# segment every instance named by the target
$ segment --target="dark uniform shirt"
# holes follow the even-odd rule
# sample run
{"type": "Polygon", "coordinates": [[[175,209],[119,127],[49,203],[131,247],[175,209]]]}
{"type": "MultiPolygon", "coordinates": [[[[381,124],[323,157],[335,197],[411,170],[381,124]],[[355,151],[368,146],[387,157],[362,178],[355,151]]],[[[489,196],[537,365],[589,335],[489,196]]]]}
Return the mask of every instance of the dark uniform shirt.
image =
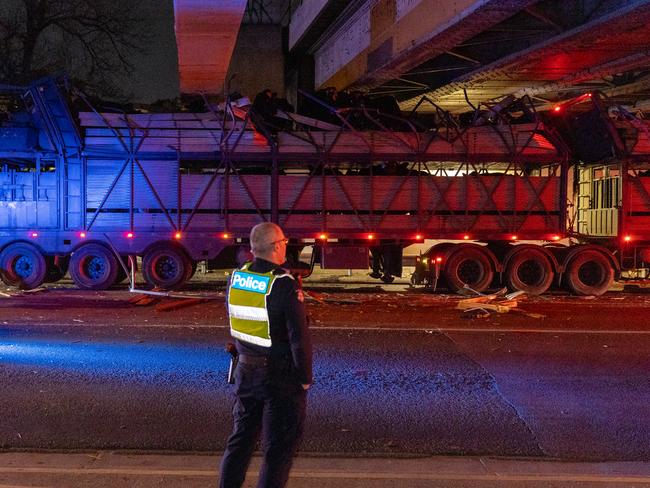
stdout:
{"type": "MultiPolygon", "coordinates": [[[[267,299],[267,309],[269,317],[272,346],[269,348],[241,341],[235,340],[238,352],[245,355],[254,356],[270,356],[271,360],[289,359],[293,366],[293,373],[298,381],[302,384],[312,384],[312,346],[302,296],[302,291],[298,289],[296,281],[290,278],[279,278],[274,281],[271,292],[267,299]]],[[[278,275],[286,273],[281,267],[261,258],[256,258],[248,270],[259,273],[267,273],[271,271],[278,275]]]]}

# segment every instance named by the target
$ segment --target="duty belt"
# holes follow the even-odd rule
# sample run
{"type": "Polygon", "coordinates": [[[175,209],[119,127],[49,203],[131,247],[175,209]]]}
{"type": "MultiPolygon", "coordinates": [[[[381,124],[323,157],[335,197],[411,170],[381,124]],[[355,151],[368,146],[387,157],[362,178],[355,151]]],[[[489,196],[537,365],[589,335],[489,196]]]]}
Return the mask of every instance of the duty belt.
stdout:
{"type": "Polygon", "coordinates": [[[251,355],[239,354],[239,362],[243,364],[247,364],[253,366],[262,367],[267,367],[270,363],[270,356],[257,356],[251,355]]]}

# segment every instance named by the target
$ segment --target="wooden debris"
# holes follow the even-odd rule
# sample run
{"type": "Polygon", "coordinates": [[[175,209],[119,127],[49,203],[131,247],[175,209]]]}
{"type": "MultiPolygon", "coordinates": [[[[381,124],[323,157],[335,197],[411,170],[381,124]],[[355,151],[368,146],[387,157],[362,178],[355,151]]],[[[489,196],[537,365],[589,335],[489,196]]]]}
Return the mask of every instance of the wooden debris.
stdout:
{"type": "Polygon", "coordinates": [[[358,300],[353,299],[335,298],[325,298],[323,301],[327,303],[342,304],[361,304],[362,302],[358,300]]]}
{"type": "Polygon", "coordinates": [[[172,311],[203,303],[208,300],[205,298],[183,298],[170,301],[166,301],[155,306],[155,311],[159,312],[163,312],[172,311]]]}
{"type": "Polygon", "coordinates": [[[154,305],[152,304],[157,303],[163,298],[150,295],[140,295],[139,299],[130,303],[133,305],[140,307],[150,305],[154,305]]]}
{"type": "MultiPolygon", "coordinates": [[[[510,311],[512,307],[508,306],[500,305],[496,303],[481,303],[480,308],[487,310],[491,310],[500,313],[506,313],[510,311]]],[[[476,307],[476,302],[466,302],[462,300],[457,304],[457,308],[461,310],[475,309],[480,307],[476,307]]],[[[516,307],[516,301],[515,304],[516,307]]]]}
{"type": "Polygon", "coordinates": [[[496,293],[488,295],[480,294],[476,296],[460,300],[457,304],[456,308],[463,311],[462,318],[485,318],[490,311],[500,313],[506,313],[513,311],[523,314],[532,318],[544,318],[544,315],[531,313],[518,309],[518,300],[525,299],[525,291],[517,291],[507,294],[505,288],[496,293]]]}
{"type": "MultiPolygon", "coordinates": [[[[155,302],[160,300],[161,297],[153,295],[145,294],[137,294],[128,299],[127,302],[134,305],[149,305],[155,302]]],[[[162,291],[162,289],[156,287],[151,291],[157,292],[162,291]]]]}
{"type": "Polygon", "coordinates": [[[303,292],[305,296],[308,300],[313,300],[319,303],[324,304],[325,304],[325,300],[323,295],[319,293],[316,292],[303,290],[303,292]]]}
{"type": "Polygon", "coordinates": [[[22,293],[25,294],[33,294],[37,293],[46,292],[48,291],[48,289],[43,287],[39,287],[35,288],[27,290],[22,290],[22,293]]]}

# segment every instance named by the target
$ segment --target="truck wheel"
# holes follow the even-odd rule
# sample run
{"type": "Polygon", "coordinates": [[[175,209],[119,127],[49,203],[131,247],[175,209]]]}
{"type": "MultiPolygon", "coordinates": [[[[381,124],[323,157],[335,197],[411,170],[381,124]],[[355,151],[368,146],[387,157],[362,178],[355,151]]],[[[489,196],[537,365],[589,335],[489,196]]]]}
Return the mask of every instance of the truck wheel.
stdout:
{"type": "Polygon", "coordinates": [[[614,270],[608,258],[603,254],[595,250],[586,250],[579,253],[569,264],[566,275],[569,288],[575,293],[579,295],[602,295],[609,289],[613,282],[614,278],[614,270]]]}
{"type": "Polygon", "coordinates": [[[508,264],[506,274],[506,279],[508,287],[515,290],[520,290],[533,295],[540,295],[547,291],[551,284],[554,276],[552,266],[547,257],[540,251],[533,249],[525,249],[513,255],[508,264]]]}
{"type": "Polygon", "coordinates": [[[487,256],[481,250],[474,247],[462,247],[457,250],[448,258],[444,268],[444,273],[447,283],[452,290],[457,291],[463,289],[465,284],[474,290],[480,292],[486,289],[491,284],[494,275],[491,262],[487,256]]]}
{"type": "Polygon", "coordinates": [[[91,243],[81,247],[74,252],[70,260],[69,272],[73,281],[79,288],[91,290],[103,290],[108,288],[115,283],[118,272],[118,265],[116,257],[111,250],[101,244],[91,243]]]}
{"type": "Polygon", "coordinates": [[[0,277],[5,284],[23,289],[32,289],[41,285],[44,281],[46,276],[47,266],[43,254],[33,245],[26,243],[15,243],[6,247],[0,254],[0,277]]]}
{"type": "Polygon", "coordinates": [[[144,254],[142,265],[142,271],[145,281],[152,286],[167,289],[174,289],[183,285],[189,277],[192,264],[190,260],[182,249],[166,244],[160,244],[152,247],[144,254]]]}

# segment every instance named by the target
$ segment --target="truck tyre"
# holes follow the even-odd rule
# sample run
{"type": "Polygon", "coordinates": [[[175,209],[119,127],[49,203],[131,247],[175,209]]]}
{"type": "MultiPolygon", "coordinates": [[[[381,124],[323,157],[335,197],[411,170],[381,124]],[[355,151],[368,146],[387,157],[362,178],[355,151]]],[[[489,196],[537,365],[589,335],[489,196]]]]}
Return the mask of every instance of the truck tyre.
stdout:
{"type": "Polygon", "coordinates": [[[448,285],[454,291],[458,291],[464,288],[465,284],[474,290],[480,292],[488,288],[492,281],[494,276],[492,265],[487,255],[476,247],[462,246],[453,252],[447,260],[444,267],[444,275],[448,285]]]}
{"type": "Polygon", "coordinates": [[[107,289],[115,283],[118,273],[118,263],[116,258],[112,251],[103,245],[95,243],[90,243],[84,245],[76,250],[70,259],[69,272],[72,279],[77,286],[82,289],[95,290],[103,290],[107,289]]]}
{"type": "Polygon", "coordinates": [[[165,289],[174,289],[183,285],[189,278],[191,271],[192,263],[183,250],[177,247],[166,244],[158,244],[151,247],[144,255],[142,263],[142,271],[145,281],[152,286],[165,289]]]}
{"type": "Polygon", "coordinates": [[[534,295],[540,295],[547,291],[552,283],[554,275],[551,263],[544,253],[535,249],[528,248],[516,253],[508,262],[506,273],[506,280],[508,287],[514,290],[519,290],[534,295]]]}
{"type": "Polygon", "coordinates": [[[190,259],[190,266],[188,270],[188,276],[186,280],[185,279],[186,282],[191,280],[194,276],[195,275],[197,270],[198,264],[196,261],[190,259]]]}
{"type": "Polygon", "coordinates": [[[609,289],[613,282],[614,278],[614,270],[607,256],[602,253],[592,249],[588,249],[581,252],[576,255],[569,264],[566,275],[569,288],[577,295],[591,295],[598,296],[603,294],[609,289]]]}
{"type": "Polygon", "coordinates": [[[43,254],[34,246],[28,243],[15,243],[6,247],[0,254],[0,277],[5,284],[23,289],[32,289],[41,285],[44,281],[46,276],[47,266],[43,254]]]}

